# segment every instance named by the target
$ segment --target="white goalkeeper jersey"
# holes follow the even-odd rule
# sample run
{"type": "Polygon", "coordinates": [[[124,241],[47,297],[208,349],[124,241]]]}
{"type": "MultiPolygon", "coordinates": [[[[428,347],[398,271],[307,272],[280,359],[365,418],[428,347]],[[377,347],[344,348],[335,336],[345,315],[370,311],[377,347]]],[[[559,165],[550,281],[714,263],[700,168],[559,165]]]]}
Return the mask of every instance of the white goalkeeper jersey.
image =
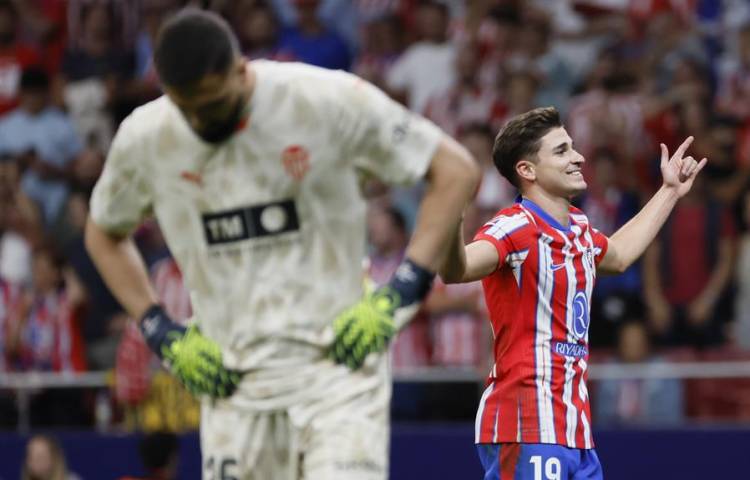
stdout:
{"type": "Polygon", "coordinates": [[[365,251],[365,203],[359,190],[364,175],[373,175],[390,184],[404,184],[418,180],[424,175],[443,133],[430,122],[407,111],[373,86],[350,74],[300,64],[251,61],[257,79],[249,107],[249,120],[243,128],[226,142],[217,146],[204,143],[192,130],[177,107],[165,96],[136,109],[122,124],[114,140],[101,177],[91,198],[92,221],[109,232],[127,234],[147,216],[154,214],[183,273],[191,297],[193,313],[204,334],[221,345],[227,367],[245,370],[269,367],[296,367],[310,362],[332,340],[331,323],[334,316],[360,299],[365,251]]]}

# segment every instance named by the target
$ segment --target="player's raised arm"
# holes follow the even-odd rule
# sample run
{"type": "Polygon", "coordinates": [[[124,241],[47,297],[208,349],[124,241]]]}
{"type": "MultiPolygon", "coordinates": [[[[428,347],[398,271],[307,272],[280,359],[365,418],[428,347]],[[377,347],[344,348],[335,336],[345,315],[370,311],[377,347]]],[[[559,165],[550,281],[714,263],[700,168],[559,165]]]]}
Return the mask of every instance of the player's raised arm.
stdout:
{"type": "Polygon", "coordinates": [[[461,215],[476,190],[479,179],[479,169],[467,151],[454,140],[445,136],[432,159],[426,176],[428,187],[422,200],[414,232],[406,252],[407,257],[433,272],[437,271],[446,256],[446,247],[453,242],[454,232],[461,229],[461,215]]]}
{"type": "Polygon", "coordinates": [[[671,212],[677,200],[689,192],[697,175],[708,161],[704,157],[699,163],[691,156],[685,156],[686,152],[694,138],[689,136],[670,157],[666,146],[661,144],[661,170],[663,178],[663,185],[639,213],[610,237],[606,254],[598,266],[599,270],[606,272],[619,273],[623,272],[641,255],[656,236],[671,212]]]}
{"type": "Polygon", "coordinates": [[[374,291],[368,292],[361,301],[337,317],[334,322],[335,339],[331,347],[331,354],[334,360],[354,368],[360,367],[369,353],[383,351],[394,334],[410,320],[429,291],[435,274],[445,257],[447,247],[460,223],[461,215],[477,188],[480,176],[479,169],[469,152],[425,119],[408,111],[371,85],[355,77],[341,75],[338,96],[344,100],[337,121],[337,129],[347,142],[346,152],[354,159],[356,167],[392,184],[413,182],[423,177],[427,182],[426,192],[421,202],[414,233],[407,248],[404,260],[388,284],[374,291]]]}

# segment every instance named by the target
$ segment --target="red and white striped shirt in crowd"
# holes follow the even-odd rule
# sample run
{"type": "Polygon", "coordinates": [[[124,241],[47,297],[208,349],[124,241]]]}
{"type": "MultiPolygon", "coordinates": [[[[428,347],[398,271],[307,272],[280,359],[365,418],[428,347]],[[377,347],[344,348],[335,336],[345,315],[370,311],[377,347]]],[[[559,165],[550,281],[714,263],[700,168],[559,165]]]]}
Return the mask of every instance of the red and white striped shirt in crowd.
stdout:
{"type": "Polygon", "coordinates": [[[49,293],[36,295],[20,335],[19,360],[19,367],[23,370],[34,370],[64,372],[81,371],[86,369],[85,360],[84,345],[76,322],[75,313],[68,302],[67,295],[63,289],[49,293]]]}
{"type": "MultiPolygon", "coordinates": [[[[430,361],[430,354],[431,346],[428,320],[426,314],[421,310],[396,336],[391,344],[390,351],[392,366],[394,370],[428,365],[430,361]]],[[[401,263],[405,252],[387,256],[374,254],[369,257],[369,277],[379,286],[386,284],[401,263]]]]}
{"type": "Polygon", "coordinates": [[[495,362],[477,412],[475,439],[477,443],[539,443],[563,445],[572,448],[593,448],[590,407],[586,385],[588,352],[589,307],[596,274],[596,266],[606,253],[608,242],[607,237],[589,226],[587,216],[571,206],[568,227],[561,225],[534,203],[525,199],[503,210],[479,230],[474,240],[486,240],[496,247],[500,259],[498,269],[482,280],[495,340],[494,350],[495,362]]]}
{"type": "Polygon", "coordinates": [[[451,298],[462,297],[475,304],[472,308],[462,310],[454,309],[438,313],[431,313],[429,319],[431,335],[433,343],[432,364],[441,366],[454,367],[471,367],[480,368],[485,367],[487,345],[485,341],[487,337],[484,332],[487,315],[486,308],[482,295],[482,287],[480,282],[450,284],[446,285],[438,277],[433,287],[432,295],[440,294],[451,298]]]}
{"type": "Polygon", "coordinates": [[[423,114],[439,126],[450,135],[456,136],[461,132],[461,128],[473,123],[489,124],[495,128],[499,128],[507,114],[508,108],[494,88],[478,87],[471,89],[454,87],[429,97],[423,114]]]}

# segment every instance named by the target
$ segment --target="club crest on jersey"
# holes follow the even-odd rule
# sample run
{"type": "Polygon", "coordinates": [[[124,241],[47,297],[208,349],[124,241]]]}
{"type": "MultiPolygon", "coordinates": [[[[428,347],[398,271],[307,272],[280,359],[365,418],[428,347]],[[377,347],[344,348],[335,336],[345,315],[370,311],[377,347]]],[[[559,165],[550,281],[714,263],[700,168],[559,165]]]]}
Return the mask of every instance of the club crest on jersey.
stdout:
{"type": "Polygon", "coordinates": [[[578,291],[575,295],[572,303],[573,319],[572,334],[578,339],[585,339],[589,327],[590,319],[588,301],[587,297],[584,291],[578,291]]]}
{"type": "Polygon", "coordinates": [[[291,145],[284,149],[282,153],[282,164],[285,171],[290,177],[296,181],[301,181],[309,169],[309,152],[303,147],[299,145],[291,145]]]}
{"type": "Polygon", "coordinates": [[[280,201],[223,211],[202,214],[202,218],[206,239],[209,245],[216,245],[262,237],[266,237],[299,230],[299,221],[294,200],[290,199],[280,201]]]}
{"type": "Polygon", "coordinates": [[[587,248],[583,254],[583,261],[585,262],[589,269],[594,270],[595,268],[595,256],[599,253],[595,250],[601,250],[599,249],[591,248],[587,248]]]}

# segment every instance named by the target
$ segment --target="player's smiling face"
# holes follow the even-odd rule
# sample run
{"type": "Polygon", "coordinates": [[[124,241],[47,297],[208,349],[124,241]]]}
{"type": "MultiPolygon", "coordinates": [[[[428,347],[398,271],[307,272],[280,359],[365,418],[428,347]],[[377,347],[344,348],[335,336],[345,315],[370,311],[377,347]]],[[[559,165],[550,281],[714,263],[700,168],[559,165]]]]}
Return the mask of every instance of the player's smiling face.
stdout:
{"type": "Polygon", "coordinates": [[[211,74],[204,77],[195,85],[185,88],[172,88],[165,86],[165,91],[170,98],[179,108],[192,129],[207,142],[218,144],[228,139],[234,133],[246,114],[245,108],[249,98],[249,92],[247,74],[244,61],[239,61],[225,74],[211,74]]]}
{"type": "Polygon", "coordinates": [[[562,126],[551,130],[541,138],[536,162],[533,162],[533,170],[535,174],[535,182],[544,190],[555,196],[562,196],[569,198],[581,193],[586,189],[587,185],[583,176],[582,168],[585,158],[573,148],[572,141],[566,130],[562,126]]]}

